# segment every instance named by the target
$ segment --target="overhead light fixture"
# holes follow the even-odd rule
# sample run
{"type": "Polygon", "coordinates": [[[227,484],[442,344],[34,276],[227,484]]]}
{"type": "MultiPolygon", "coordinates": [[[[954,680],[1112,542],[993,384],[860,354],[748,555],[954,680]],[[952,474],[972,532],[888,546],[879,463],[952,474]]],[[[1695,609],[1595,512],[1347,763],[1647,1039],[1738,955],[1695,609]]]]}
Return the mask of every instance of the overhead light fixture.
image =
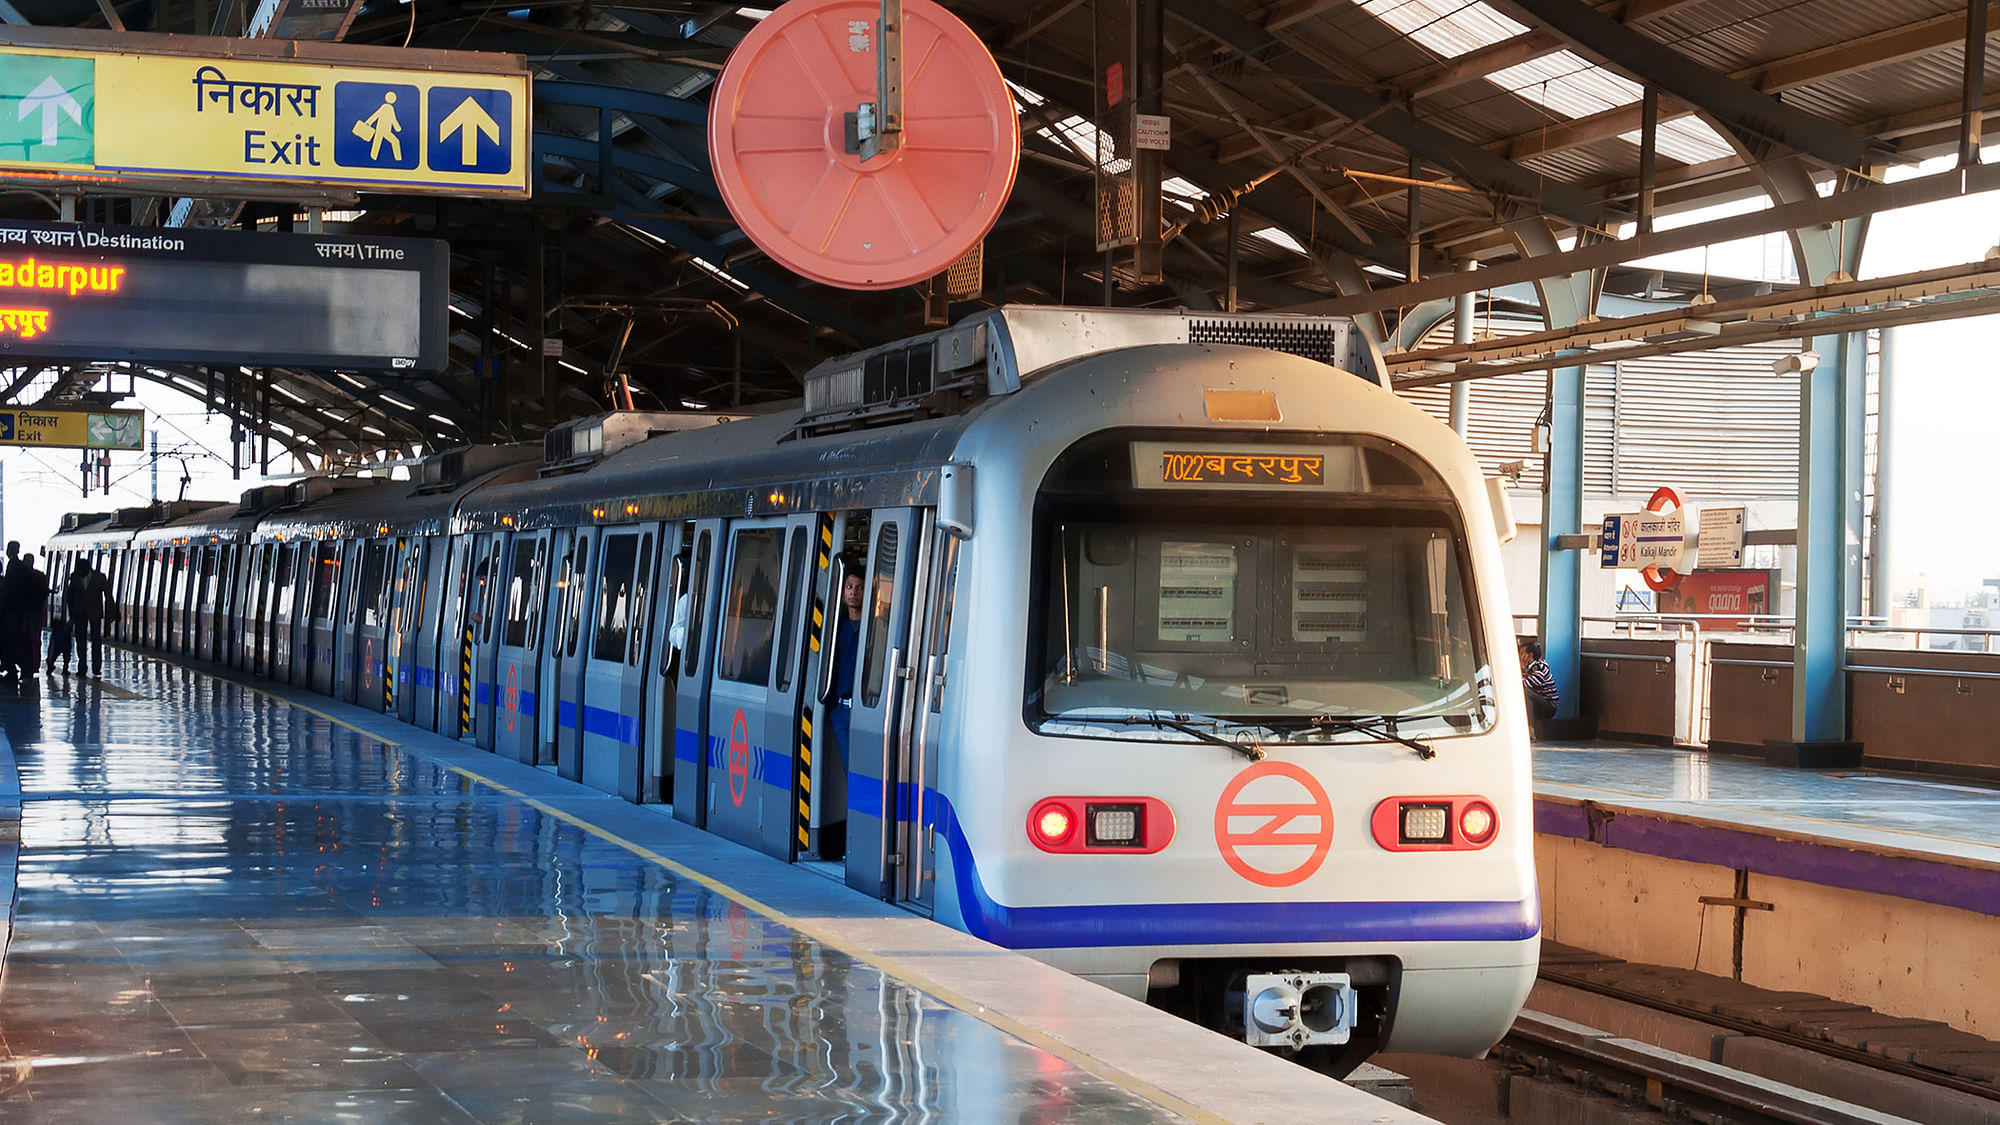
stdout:
{"type": "Polygon", "coordinates": [[[1797,353],[1785,355],[1772,364],[1773,373],[1781,375],[1792,374],[1802,374],[1815,370],[1820,358],[1817,353],[1810,350],[1803,350],[1797,353]]]}

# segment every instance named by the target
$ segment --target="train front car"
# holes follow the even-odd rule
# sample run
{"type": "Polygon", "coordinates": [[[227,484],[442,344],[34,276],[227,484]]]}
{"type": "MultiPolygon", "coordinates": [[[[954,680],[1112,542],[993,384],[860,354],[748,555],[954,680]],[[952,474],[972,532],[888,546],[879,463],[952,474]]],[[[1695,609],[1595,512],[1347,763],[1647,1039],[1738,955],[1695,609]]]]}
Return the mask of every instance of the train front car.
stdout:
{"type": "Polygon", "coordinates": [[[1378,1049],[1477,1055],[1503,1036],[1536,972],[1539,928],[1527,735],[1494,521],[1477,462],[1458,436],[1388,390],[1295,354],[1224,344],[1171,344],[1107,350],[1056,366],[984,412],[963,437],[955,459],[976,465],[977,547],[962,560],[963,665],[947,688],[938,816],[937,916],[968,931],[1339,1074],[1378,1049]]]}

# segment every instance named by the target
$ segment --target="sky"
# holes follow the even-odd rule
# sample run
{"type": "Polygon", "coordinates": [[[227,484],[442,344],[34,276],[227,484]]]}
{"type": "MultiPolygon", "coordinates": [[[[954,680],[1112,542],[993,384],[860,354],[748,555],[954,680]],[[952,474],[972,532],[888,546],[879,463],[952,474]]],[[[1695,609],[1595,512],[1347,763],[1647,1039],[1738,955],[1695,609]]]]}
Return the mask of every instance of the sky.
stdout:
{"type": "MultiPolygon", "coordinates": [[[[1993,346],[2000,318],[1984,316],[1895,329],[1889,490],[1891,585],[1905,590],[1923,574],[1940,600],[1977,590],[1982,579],[2000,576],[2000,520],[1964,514],[1967,486],[1986,483],[1996,472],[1992,447],[2000,435],[2000,351],[1993,346]]],[[[143,505],[151,498],[148,459],[137,453],[112,453],[112,496],[81,493],[77,451],[0,448],[0,473],[4,473],[4,537],[38,547],[58,528],[61,513],[143,505]]],[[[1887,213],[1872,220],[1860,277],[1878,277],[1974,261],[2000,242],[2000,192],[1887,213]]],[[[261,481],[252,469],[231,480],[227,422],[177,390],[141,382],[138,401],[147,412],[148,434],[159,433],[161,450],[175,454],[160,465],[160,495],[179,497],[183,467],[192,478],[185,495],[219,501],[232,500],[261,481]]],[[[1659,266],[1733,277],[1783,276],[1792,266],[1782,235],[1660,257],[1659,266]]],[[[1946,159],[1890,172],[1891,180],[1945,170],[1952,161],[1946,159]]],[[[1661,222],[1663,227],[1754,207],[1754,203],[1661,222]]],[[[294,471],[287,457],[273,464],[276,475],[294,471]]]]}

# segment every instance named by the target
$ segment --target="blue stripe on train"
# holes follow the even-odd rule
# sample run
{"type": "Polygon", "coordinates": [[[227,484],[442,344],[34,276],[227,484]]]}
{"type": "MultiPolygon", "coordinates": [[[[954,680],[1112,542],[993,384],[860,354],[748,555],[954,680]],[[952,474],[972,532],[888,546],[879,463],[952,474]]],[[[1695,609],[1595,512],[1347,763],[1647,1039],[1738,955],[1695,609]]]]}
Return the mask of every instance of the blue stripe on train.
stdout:
{"type": "MultiPolygon", "coordinates": [[[[638,746],[639,719],[613,710],[587,705],[583,706],[583,729],[585,733],[612,739],[624,745],[638,746]]],[[[568,700],[559,704],[558,720],[563,729],[576,729],[576,705],[568,700]]]]}
{"type": "Polygon", "coordinates": [[[1518,901],[1264,902],[1012,907],[995,902],[981,883],[970,847],[948,801],[937,797],[938,820],[952,860],[955,887],[967,932],[1008,948],[1055,948],[1097,946],[1366,942],[1523,941],[1540,933],[1539,902],[1532,898],[1518,901]]]}

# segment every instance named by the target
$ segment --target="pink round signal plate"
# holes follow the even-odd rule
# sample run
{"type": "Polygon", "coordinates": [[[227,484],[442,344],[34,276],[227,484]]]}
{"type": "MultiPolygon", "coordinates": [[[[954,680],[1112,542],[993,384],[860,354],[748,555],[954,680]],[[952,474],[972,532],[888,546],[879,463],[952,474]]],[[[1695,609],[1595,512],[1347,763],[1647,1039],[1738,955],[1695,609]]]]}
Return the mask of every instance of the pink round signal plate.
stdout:
{"type": "Polygon", "coordinates": [[[939,274],[985,237],[1005,205],[1016,175],[1021,145],[1013,97],[990,53],[971,30],[932,0],[903,0],[903,128],[900,148],[867,161],[846,152],[846,114],[875,99],[880,0],[789,0],[760,22],[731,53],[710,101],[709,146],[717,184],[733,217],[760,250],[799,275],[839,288],[877,290],[901,287],[939,274]]]}

